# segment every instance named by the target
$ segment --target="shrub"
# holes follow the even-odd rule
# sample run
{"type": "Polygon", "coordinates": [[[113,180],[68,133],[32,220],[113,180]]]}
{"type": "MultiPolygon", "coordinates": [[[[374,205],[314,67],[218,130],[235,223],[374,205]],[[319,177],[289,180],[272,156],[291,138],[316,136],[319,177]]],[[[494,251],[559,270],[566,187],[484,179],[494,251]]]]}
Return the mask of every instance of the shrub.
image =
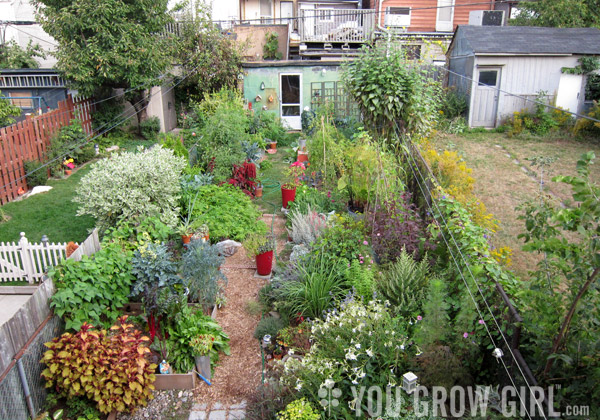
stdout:
{"type": "Polygon", "coordinates": [[[25,160],[23,163],[24,170],[26,173],[26,179],[28,187],[31,188],[41,185],[45,185],[47,178],[47,171],[45,167],[42,167],[42,163],[38,161],[31,161],[25,160]]]}
{"type": "Polygon", "coordinates": [[[279,318],[269,317],[262,318],[258,323],[254,333],[254,338],[261,340],[265,335],[269,335],[272,337],[273,343],[280,330],[284,329],[284,322],[279,318]]]}
{"type": "Polygon", "coordinates": [[[128,256],[115,244],[105,243],[100,251],[96,252],[92,257],[83,256],[82,261],[64,260],[49,272],[55,284],[56,292],[52,297],[50,305],[56,314],[65,320],[67,330],[78,330],[86,321],[105,326],[112,324],[118,317],[120,308],[127,302],[133,280],[128,256]]]}
{"type": "Polygon", "coordinates": [[[144,217],[157,216],[168,226],[176,226],[178,219],[177,212],[178,194],[180,190],[179,177],[186,164],[183,158],[174,156],[170,150],[155,147],[149,150],[136,153],[125,152],[94,163],[90,172],[83,177],[77,189],[77,194],[73,201],[79,203],[78,215],[88,214],[96,218],[99,226],[103,228],[114,225],[120,220],[140,216],[144,217]]]}
{"type": "Polygon", "coordinates": [[[69,125],[61,127],[50,139],[50,145],[48,155],[47,157],[48,161],[56,160],[57,161],[49,165],[53,176],[58,176],[62,175],[63,166],[62,162],[78,148],[82,146],[86,136],[80,120],[75,119],[70,121],[69,125]]]}
{"type": "Polygon", "coordinates": [[[149,340],[131,325],[126,323],[127,317],[121,317],[118,324],[110,328],[110,332],[103,330],[95,330],[90,324],[84,324],[76,334],[66,333],[45,344],[48,349],[41,360],[47,367],[41,374],[46,380],[46,387],[56,389],[64,397],[84,396],[95,401],[100,412],[107,414],[114,410],[121,412],[134,410],[137,406],[146,404],[147,400],[152,398],[155,365],[148,362],[145,355],[150,351],[147,346],[149,340]]]}
{"type": "Polygon", "coordinates": [[[174,155],[184,158],[187,162],[189,158],[189,152],[183,144],[180,137],[176,135],[168,133],[170,134],[163,134],[160,139],[160,143],[163,148],[172,150],[174,155]]]}
{"type": "Polygon", "coordinates": [[[172,234],[173,235],[173,229],[161,222],[158,217],[150,217],[136,218],[138,217],[119,221],[116,226],[108,228],[105,232],[102,242],[113,242],[118,244],[124,250],[129,251],[133,251],[150,243],[166,243],[172,234]]]}
{"type": "Polygon", "coordinates": [[[230,185],[225,184],[220,186],[214,185],[202,186],[197,190],[198,194],[192,216],[194,223],[205,224],[209,227],[211,242],[217,242],[227,238],[242,242],[250,232],[266,232],[266,226],[263,221],[258,221],[261,214],[251,199],[240,190],[230,185]]]}
{"type": "Polygon", "coordinates": [[[468,103],[467,98],[464,94],[457,92],[455,89],[451,88],[450,89],[446,89],[441,98],[441,106],[440,112],[445,119],[451,120],[465,115],[468,109],[468,103]]]}
{"type": "Polygon", "coordinates": [[[375,279],[373,267],[369,262],[362,259],[358,260],[353,260],[346,272],[346,277],[348,282],[355,291],[355,295],[363,298],[363,299],[368,300],[372,298],[375,287],[375,279]]]}
{"type": "Polygon", "coordinates": [[[71,153],[74,159],[76,164],[80,165],[85,163],[95,158],[96,157],[96,153],[94,144],[89,143],[81,147],[74,149],[71,153]]]}
{"type": "Polygon", "coordinates": [[[404,248],[398,258],[386,271],[378,284],[378,288],[384,297],[395,307],[395,311],[406,318],[418,316],[427,291],[428,283],[429,266],[425,256],[420,262],[415,261],[412,255],[408,254],[404,248]]]}
{"type": "MultiPolygon", "coordinates": [[[[110,132],[117,132],[122,131],[122,125],[120,124],[126,120],[122,96],[117,98],[106,100],[97,104],[95,111],[92,112],[92,127],[95,132],[102,132],[107,130],[116,125],[116,127],[112,128],[110,132]]],[[[103,135],[106,136],[108,132],[103,135]]]]}
{"type": "Polygon", "coordinates": [[[336,215],[331,219],[329,228],[314,242],[311,252],[316,255],[323,254],[332,258],[339,259],[343,259],[349,262],[356,259],[357,260],[362,256],[366,256],[371,255],[371,250],[365,240],[364,229],[364,222],[360,220],[356,220],[348,215],[336,215]]]}
{"type": "Polygon", "coordinates": [[[295,244],[303,244],[307,246],[311,245],[325,230],[327,227],[326,218],[323,216],[311,210],[309,205],[306,215],[297,211],[291,212],[291,230],[287,230],[295,244]]]}
{"type": "Polygon", "coordinates": [[[160,131],[160,121],[158,117],[150,117],[140,123],[140,131],[142,136],[147,140],[154,140],[160,131]]]}
{"type": "MultiPolygon", "coordinates": [[[[600,132],[600,123],[591,120],[586,118],[578,118],[572,132],[576,135],[581,134],[596,134],[600,132]]],[[[596,119],[600,119],[600,105],[598,101],[593,101],[593,105],[590,111],[587,115],[592,118],[596,119]]]]}
{"type": "Polygon", "coordinates": [[[296,196],[294,201],[289,203],[289,210],[286,225],[291,228],[291,215],[297,212],[307,214],[309,208],[318,213],[329,213],[333,211],[340,213],[347,211],[348,196],[345,190],[340,191],[336,188],[327,192],[318,190],[317,188],[310,187],[306,185],[302,185],[296,189],[296,196]]]}
{"type": "Polygon", "coordinates": [[[367,231],[371,232],[371,241],[373,249],[382,262],[394,262],[404,250],[418,259],[423,251],[431,247],[426,225],[417,212],[416,206],[410,202],[410,193],[404,193],[400,198],[376,204],[365,217],[367,231]]]}
{"type": "Polygon", "coordinates": [[[217,247],[200,240],[193,240],[187,247],[182,259],[181,272],[185,283],[189,290],[189,300],[193,302],[200,302],[206,310],[215,304],[220,288],[219,281],[226,283],[227,279],[220,270],[220,266],[224,263],[225,258],[219,255],[219,251],[217,247]]]}
{"type": "Polygon", "coordinates": [[[305,398],[301,398],[290,403],[285,407],[285,409],[279,412],[279,420],[317,420],[321,419],[321,415],[317,412],[305,398]]]}
{"type": "Polygon", "coordinates": [[[267,32],[266,37],[266,41],[263,47],[263,58],[267,60],[272,60],[270,59],[279,60],[283,59],[283,54],[278,51],[279,46],[278,35],[276,32],[267,32]]]}
{"type": "MultiPolygon", "coordinates": [[[[345,169],[345,150],[349,141],[341,134],[334,125],[328,122],[318,126],[314,133],[307,142],[307,146],[310,156],[311,171],[320,172],[326,189],[332,189],[337,188],[338,180],[342,175],[345,169]]],[[[321,122],[321,119],[316,120],[321,122]]]]}

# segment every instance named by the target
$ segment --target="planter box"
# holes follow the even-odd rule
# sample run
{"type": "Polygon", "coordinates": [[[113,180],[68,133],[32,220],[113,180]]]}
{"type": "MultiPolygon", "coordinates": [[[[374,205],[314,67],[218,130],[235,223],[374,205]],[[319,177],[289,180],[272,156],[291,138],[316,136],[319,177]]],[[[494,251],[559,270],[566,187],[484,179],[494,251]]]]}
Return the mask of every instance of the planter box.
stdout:
{"type": "Polygon", "coordinates": [[[174,389],[179,390],[184,390],[195,389],[197,381],[196,378],[197,378],[196,374],[191,372],[186,374],[156,374],[156,379],[154,385],[157,390],[170,390],[174,389]]]}

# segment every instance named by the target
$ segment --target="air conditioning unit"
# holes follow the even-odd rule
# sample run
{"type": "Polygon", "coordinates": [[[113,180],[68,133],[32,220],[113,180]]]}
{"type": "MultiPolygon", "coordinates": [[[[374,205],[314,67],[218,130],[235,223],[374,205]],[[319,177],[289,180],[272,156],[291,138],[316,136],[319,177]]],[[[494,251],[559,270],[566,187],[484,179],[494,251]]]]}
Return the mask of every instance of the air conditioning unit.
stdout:
{"type": "Polygon", "coordinates": [[[503,26],[504,22],[504,10],[480,10],[478,11],[471,11],[469,14],[469,25],[486,26],[503,26]]]}
{"type": "Polygon", "coordinates": [[[406,27],[410,26],[411,16],[411,9],[408,7],[387,7],[385,15],[384,24],[387,27],[406,27]]]}

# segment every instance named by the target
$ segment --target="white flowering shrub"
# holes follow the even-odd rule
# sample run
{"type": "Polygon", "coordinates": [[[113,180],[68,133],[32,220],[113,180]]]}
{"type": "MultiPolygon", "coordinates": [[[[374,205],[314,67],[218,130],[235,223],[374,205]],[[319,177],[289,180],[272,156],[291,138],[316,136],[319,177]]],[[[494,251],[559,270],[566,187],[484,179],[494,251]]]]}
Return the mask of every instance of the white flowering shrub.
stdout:
{"type": "Polygon", "coordinates": [[[178,198],[180,191],[179,177],[186,164],[185,159],[173,155],[173,151],[157,147],[147,150],[141,150],[136,153],[128,152],[117,154],[94,163],[90,172],[81,179],[74,201],[80,204],[77,215],[87,214],[96,218],[99,227],[104,228],[114,225],[117,221],[138,216],[158,216],[162,222],[172,227],[178,223],[178,198]]]}
{"type": "Polygon", "coordinates": [[[385,304],[374,300],[366,303],[361,300],[350,298],[343,302],[338,309],[329,311],[324,320],[317,319],[312,323],[311,336],[314,344],[302,361],[290,359],[286,362],[282,379],[286,385],[313,402],[320,388],[337,388],[341,390],[340,404],[335,409],[336,418],[346,418],[346,414],[353,415],[356,402],[351,388],[376,386],[400,386],[402,381],[401,375],[406,372],[409,360],[420,350],[413,343],[409,335],[410,327],[409,321],[393,317],[385,304]]]}

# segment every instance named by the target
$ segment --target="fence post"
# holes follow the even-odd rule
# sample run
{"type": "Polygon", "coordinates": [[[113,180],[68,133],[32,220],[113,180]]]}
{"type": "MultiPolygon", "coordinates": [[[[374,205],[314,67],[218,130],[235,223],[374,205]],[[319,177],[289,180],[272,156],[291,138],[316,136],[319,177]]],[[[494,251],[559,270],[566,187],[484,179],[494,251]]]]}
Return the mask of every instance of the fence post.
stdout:
{"type": "Polygon", "coordinates": [[[19,249],[24,272],[28,282],[31,284],[34,282],[34,278],[33,274],[34,272],[33,268],[33,264],[29,248],[29,244],[28,240],[25,236],[25,231],[20,233],[21,238],[19,241],[19,249]]]}

